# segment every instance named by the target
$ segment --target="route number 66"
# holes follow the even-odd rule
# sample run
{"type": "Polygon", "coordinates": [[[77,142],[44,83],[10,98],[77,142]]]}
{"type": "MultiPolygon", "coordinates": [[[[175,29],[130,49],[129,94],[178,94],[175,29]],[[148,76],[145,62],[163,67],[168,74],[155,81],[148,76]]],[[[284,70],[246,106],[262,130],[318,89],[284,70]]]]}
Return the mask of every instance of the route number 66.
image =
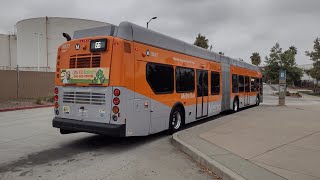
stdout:
{"type": "Polygon", "coordinates": [[[95,42],[95,49],[97,49],[101,48],[101,42],[95,42]]]}

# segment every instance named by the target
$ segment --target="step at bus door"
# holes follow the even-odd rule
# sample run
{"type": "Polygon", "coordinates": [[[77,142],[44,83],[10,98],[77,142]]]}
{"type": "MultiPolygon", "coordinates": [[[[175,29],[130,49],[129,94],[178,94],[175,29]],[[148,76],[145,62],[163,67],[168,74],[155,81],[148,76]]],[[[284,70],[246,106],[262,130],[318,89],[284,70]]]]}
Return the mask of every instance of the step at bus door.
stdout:
{"type": "Polygon", "coordinates": [[[197,70],[196,75],[197,81],[196,79],[197,89],[197,98],[196,113],[196,117],[199,118],[204,117],[208,115],[208,71],[201,70],[197,70]]]}
{"type": "Polygon", "coordinates": [[[250,78],[247,76],[245,76],[245,95],[244,100],[245,98],[244,103],[245,107],[246,106],[250,105],[250,78]]]}

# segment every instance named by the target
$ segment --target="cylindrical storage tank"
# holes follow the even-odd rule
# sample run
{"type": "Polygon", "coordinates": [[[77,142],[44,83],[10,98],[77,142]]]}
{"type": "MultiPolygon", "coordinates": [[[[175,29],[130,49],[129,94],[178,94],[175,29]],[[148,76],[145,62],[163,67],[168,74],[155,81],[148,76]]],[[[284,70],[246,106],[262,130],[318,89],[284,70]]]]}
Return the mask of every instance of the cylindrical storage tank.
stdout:
{"type": "Polygon", "coordinates": [[[21,70],[44,71],[55,71],[56,57],[57,47],[67,40],[62,36],[63,32],[67,33],[72,37],[74,31],[78,30],[91,28],[104,26],[108,24],[108,23],[90,20],[70,18],[54,17],[42,17],[36,18],[27,19],[20,21],[16,24],[17,32],[17,64],[21,70]]]}

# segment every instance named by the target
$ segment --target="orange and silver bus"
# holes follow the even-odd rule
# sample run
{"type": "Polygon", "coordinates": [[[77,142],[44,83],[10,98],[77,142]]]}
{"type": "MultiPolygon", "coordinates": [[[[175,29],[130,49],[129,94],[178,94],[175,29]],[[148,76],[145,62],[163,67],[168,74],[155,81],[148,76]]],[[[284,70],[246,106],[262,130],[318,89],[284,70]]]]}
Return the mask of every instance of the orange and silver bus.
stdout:
{"type": "Polygon", "coordinates": [[[76,31],[72,40],[70,38],[58,48],[55,78],[55,97],[53,127],[59,128],[62,134],[85,132],[113,136],[143,136],[167,130],[171,133],[178,131],[183,125],[218,114],[223,111],[237,111],[241,108],[258,104],[263,101],[262,75],[258,67],[253,65],[218,54],[128,22],[122,22],[117,26],[113,25],[76,31]]]}

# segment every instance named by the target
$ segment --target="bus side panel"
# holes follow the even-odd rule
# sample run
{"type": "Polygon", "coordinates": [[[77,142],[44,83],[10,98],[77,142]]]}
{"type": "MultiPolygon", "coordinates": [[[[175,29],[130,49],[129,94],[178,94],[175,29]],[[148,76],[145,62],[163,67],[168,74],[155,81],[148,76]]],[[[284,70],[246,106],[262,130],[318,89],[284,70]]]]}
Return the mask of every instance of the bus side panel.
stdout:
{"type": "Polygon", "coordinates": [[[128,98],[126,103],[126,115],[125,113],[126,121],[126,136],[142,136],[150,134],[150,105],[149,107],[150,102],[149,98],[145,97],[146,96],[140,95],[138,97],[138,94],[128,89],[126,90],[127,96],[128,97],[134,97],[135,94],[137,96],[134,98],[128,98]],[[147,104],[148,106],[145,105],[147,104]]]}
{"type": "Polygon", "coordinates": [[[219,101],[213,101],[208,103],[208,116],[211,116],[219,114],[221,111],[221,100],[219,101]]]}
{"type": "Polygon", "coordinates": [[[222,63],[222,96],[221,107],[221,111],[225,111],[230,109],[230,76],[230,64],[228,64],[222,63]]]}
{"type": "Polygon", "coordinates": [[[186,106],[184,106],[185,110],[185,122],[186,124],[189,123],[196,121],[196,104],[192,105],[186,106]]]}
{"type": "Polygon", "coordinates": [[[169,118],[171,110],[171,108],[167,106],[166,105],[154,100],[151,97],[151,119],[150,132],[151,134],[154,133],[160,132],[164,130],[167,130],[169,126],[169,118]]]}

